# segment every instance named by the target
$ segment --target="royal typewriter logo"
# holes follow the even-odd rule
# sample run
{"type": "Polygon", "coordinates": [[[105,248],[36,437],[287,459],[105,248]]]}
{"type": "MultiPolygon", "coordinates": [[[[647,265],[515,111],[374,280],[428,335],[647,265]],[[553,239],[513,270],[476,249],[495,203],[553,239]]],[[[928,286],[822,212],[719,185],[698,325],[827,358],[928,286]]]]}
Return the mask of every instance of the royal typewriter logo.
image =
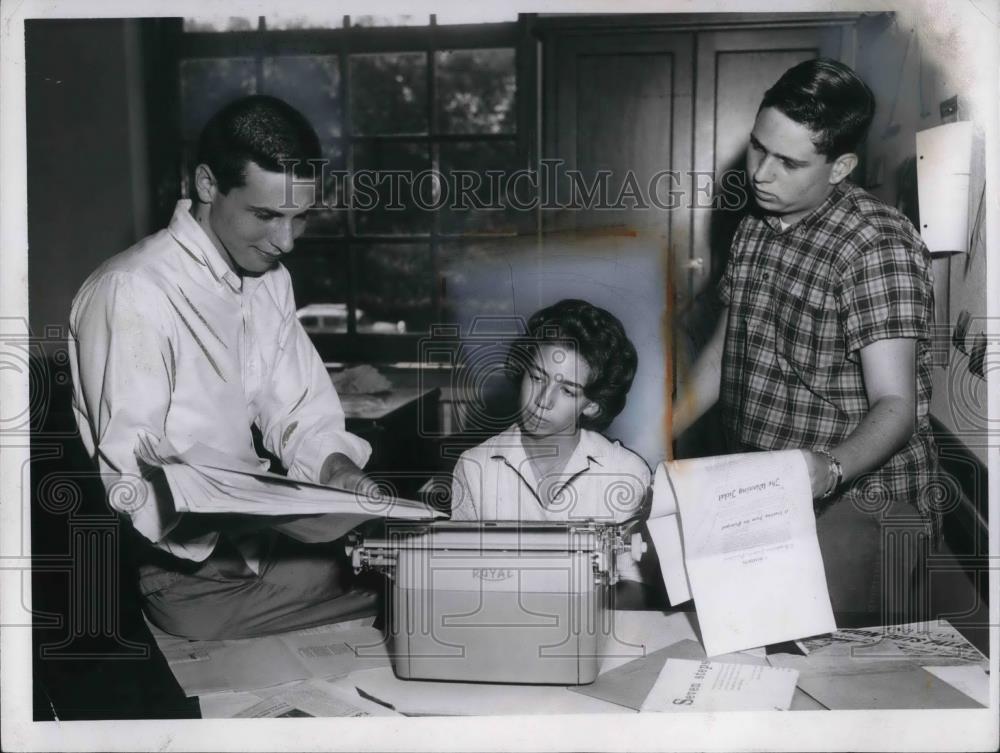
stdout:
{"type": "Polygon", "coordinates": [[[476,568],[472,570],[472,577],[476,579],[490,581],[502,581],[515,577],[515,570],[511,569],[493,568],[476,568]]]}

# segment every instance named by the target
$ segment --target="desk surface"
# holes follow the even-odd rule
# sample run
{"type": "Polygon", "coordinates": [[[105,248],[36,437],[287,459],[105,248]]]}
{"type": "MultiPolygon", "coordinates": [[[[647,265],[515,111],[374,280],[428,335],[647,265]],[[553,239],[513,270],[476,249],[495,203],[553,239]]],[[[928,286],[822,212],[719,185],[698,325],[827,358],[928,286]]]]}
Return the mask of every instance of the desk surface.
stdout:
{"type": "MultiPolygon", "coordinates": [[[[289,635],[306,663],[297,668],[283,667],[285,682],[297,671],[304,681],[332,669],[324,664],[336,660],[339,671],[327,681],[344,698],[369,698],[407,715],[482,715],[586,713],[637,713],[635,707],[627,705],[630,694],[621,683],[623,677],[639,684],[643,675],[658,674],[659,667],[637,667],[636,659],[655,664],[654,652],[669,655],[684,644],[697,643],[696,617],[690,612],[620,611],[615,613],[615,638],[618,648],[603,657],[599,680],[592,686],[545,686],[401,680],[392,672],[384,646],[379,650],[379,639],[366,638],[367,651],[331,658],[332,654],[310,649],[310,641],[328,650],[338,632],[335,626],[289,635]],[[616,678],[602,687],[602,678],[616,678]]],[[[833,708],[980,708],[974,700],[916,668],[872,666],[871,671],[843,673],[830,656],[791,657],[801,675],[790,710],[825,709],[812,696],[827,698],[833,708]]],[[[231,688],[238,693],[226,692],[200,696],[205,717],[233,716],[241,709],[234,708],[261,700],[248,688],[231,688]]],[[[774,656],[764,657],[759,650],[718,658],[723,661],[775,666],[774,656]]],[[[264,652],[264,643],[289,639],[280,636],[224,643],[244,652],[264,652]]],[[[152,629],[164,653],[177,656],[177,640],[152,629]]],[[[945,655],[921,657],[918,664],[941,665],[949,663],[945,655]]],[[[941,648],[968,650],[968,645],[949,646],[946,640],[941,648]]],[[[878,665],[901,656],[881,656],[878,665]]],[[[184,655],[191,653],[193,644],[182,641],[186,647],[184,655]]],[[[206,652],[219,651],[219,647],[207,646],[206,652]]],[[[780,661],[776,666],[787,666],[789,661],[780,661]]],[[[221,654],[216,657],[224,663],[227,659],[221,654]]]]}

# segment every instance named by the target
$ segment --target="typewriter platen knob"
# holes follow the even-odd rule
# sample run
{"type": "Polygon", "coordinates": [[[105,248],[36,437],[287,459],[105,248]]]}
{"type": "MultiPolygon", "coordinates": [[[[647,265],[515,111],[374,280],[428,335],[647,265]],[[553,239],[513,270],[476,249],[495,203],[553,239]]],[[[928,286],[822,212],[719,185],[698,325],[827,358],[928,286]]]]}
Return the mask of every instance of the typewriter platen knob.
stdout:
{"type": "Polygon", "coordinates": [[[642,555],[648,550],[648,545],[643,539],[640,532],[633,532],[631,535],[630,545],[631,555],[632,559],[636,562],[641,561],[642,555]]]}

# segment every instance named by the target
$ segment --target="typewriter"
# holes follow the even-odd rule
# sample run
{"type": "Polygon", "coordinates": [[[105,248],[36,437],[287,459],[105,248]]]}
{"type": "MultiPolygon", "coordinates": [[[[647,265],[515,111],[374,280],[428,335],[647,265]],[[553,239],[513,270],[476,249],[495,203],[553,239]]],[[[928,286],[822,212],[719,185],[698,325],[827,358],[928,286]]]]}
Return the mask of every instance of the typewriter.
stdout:
{"type": "Polygon", "coordinates": [[[595,680],[606,641],[613,634],[612,587],[616,580],[615,557],[628,549],[638,559],[638,534],[627,540],[628,524],[582,523],[469,522],[442,521],[428,524],[391,523],[375,537],[356,533],[349,548],[355,571],[378,570],[392,582],[386,623],[388,647],[396,676],[406,679],[542,684],[585,684],[595,680]]]}

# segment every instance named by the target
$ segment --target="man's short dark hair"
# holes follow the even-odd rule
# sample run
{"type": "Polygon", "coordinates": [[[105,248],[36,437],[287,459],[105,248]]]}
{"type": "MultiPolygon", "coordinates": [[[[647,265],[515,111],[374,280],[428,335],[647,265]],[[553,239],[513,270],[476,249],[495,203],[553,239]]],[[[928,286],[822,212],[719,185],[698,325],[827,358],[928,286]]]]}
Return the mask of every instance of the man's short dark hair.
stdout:
{"type": "Polygon", "coordinates": [[[765,93],[760,109],[773,106],[791,119],[806,126],[816,134],[814,144],[818,152],[831,161],[844,154],[855,152],[866,136],[874,115],[875,103],[872,91],[851,68],[835,60],[824,58],[818,58],[805,61],[791,68],[765,93]]]}
{"type": "Polygon", "coordinates": [[[322,155],[319,139],[309,121],[297,110],[282,100],[268,95],[251,95],[230,102],[209,119],[200,136],[195,165],[205,164],[210,167],[223,194],[230,190],[244,185],[246,164],[250,160],[263,169],[272,172],[283,172],[290,161],[295,161],[292,172],[298,177],[309,179],[314,175],[314,167],[307,161],[320,159],[322,155]]]}
{"type": "Polygon", "coordinates": [[[507,357],[507,369],[510,376],[519,382],[538,345],[545,343],[561,344],[574,349],[586,362],[590,369],[590,376],[584,388],[584,395],[599,406],[599,412],[594,416],[581,416],[581,428],[599,431],[605,429],[624,407],[638,364],[638,356],[620,321],[609,312],[580,299],[564,299],[533,314],[529,320],[526,334],[515,343],[507,357]]]}

